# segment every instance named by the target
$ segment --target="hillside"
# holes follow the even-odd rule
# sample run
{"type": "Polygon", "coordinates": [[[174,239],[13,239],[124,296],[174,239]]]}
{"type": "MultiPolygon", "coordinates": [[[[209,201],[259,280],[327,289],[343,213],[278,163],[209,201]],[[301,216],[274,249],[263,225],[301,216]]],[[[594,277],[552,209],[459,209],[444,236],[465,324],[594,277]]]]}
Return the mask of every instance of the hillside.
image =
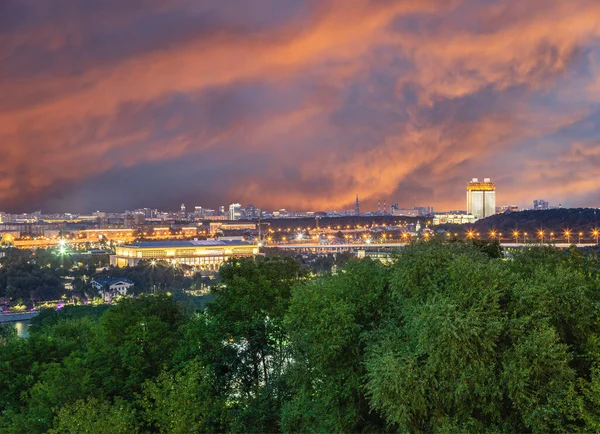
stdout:
{"type": "MultiPolygon", "coordinates": [[[[487,233],[493,230],[508,234],[515,230],[524,231],[532,234],[542,229],[548,234],[553,231],[557,237],[562,235],[565,230],[569,229],[575,238],[580,231],[583,238],[588,239],[592,238],[591,231],[600,227],[600,211],[592,208],[565,208],[539,211],[530,210],[506,214],[498,214],[478,221],[469,227],[482,234],[487,233]]],[[[463,232],[468,228],[464,225],[442,225],[441,227],[457,232],[463,232]]]]}

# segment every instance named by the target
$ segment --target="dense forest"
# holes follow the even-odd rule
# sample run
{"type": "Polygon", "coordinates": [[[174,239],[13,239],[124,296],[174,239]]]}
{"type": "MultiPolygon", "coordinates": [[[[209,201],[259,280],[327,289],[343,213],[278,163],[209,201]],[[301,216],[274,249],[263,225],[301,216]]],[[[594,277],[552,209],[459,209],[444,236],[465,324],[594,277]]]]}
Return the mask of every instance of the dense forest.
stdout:
{"type": "Polygon", "coordinates": [[[292,258],[272,257],[232,261],[221,267],[221,284],[213,289],[215,299],[199,312],[164,294],[127,299],[107,308],[76,307],[42,313],[31,326],[29,339],[16,338],[7,327],[0,334],[0,431],[8,433],[41,432],[67,433],[318,432],[597,432],[600,428],[600,320],[599,263],[595,254],[536,247],[517,253],[509,260],[499,257],[498,251],[481,245],[427,243],[414,244],[401,251],[392,266],[369,260],[352,260],[332,275],[314,276],[292,258]]]}

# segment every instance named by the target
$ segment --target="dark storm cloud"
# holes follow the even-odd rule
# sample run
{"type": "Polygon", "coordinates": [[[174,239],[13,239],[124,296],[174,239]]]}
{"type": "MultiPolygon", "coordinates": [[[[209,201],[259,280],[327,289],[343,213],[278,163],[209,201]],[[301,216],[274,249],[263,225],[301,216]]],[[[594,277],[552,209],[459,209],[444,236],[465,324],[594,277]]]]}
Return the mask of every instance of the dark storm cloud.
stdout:
{"type": "Polygon", "coordinates": [[[474,176],[497,179],[499,202],[523,204],[538,196],[575,206],[596,197],[598,188],[591,180],[597,172],[597,102],[600,98],[599,58],[600,4],[587,1],[533,1],[439,0],[314,2],[269,0],[220,2],[183,0],[71,1],[7,0],[0,7],[0,210],[63,209],[82,211],[141,207],[175,207],[183,201],[214,207],[232,201],[252,202],[261,207],[327,209],[349,206],[357,192],[366,208],[381,199],[407,206],[418,204],[450,209],[463,207],[465,181],[474,176]]]}

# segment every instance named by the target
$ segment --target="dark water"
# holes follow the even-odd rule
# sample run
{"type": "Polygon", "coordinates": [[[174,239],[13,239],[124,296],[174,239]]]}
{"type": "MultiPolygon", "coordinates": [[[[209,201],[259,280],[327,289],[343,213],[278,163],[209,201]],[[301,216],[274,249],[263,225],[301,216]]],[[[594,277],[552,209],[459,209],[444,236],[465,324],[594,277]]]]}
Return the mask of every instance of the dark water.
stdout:
{"type": "Polygon", "coordinates": [[[24,320],[20,321],[17,321],[13,323],[12,323],[16,329],[18,337],[22,338],[26,338],[29,337],[28,327],[30,322],[30,320],[24,320]]]}

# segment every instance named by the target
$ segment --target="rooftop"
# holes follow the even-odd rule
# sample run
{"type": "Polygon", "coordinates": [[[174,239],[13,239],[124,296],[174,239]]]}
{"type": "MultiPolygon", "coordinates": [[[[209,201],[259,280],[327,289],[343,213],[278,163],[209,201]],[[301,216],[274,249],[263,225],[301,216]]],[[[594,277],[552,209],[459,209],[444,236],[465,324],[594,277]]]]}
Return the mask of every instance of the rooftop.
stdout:
{"type": "Polygon", "coordinates": [[[231,246],[250,245],[250,243],[245,241],[229,240],[172,240],[170,241],[161,241],[141,242],[125,246],[123,247],[144,248],[166,248],[189,247],[199,247],[222,246],[231,246]]]}
{"type": "Polygon", "coordinates": [[[134,284],[134,282],[127,278],[99,278],[97,279],[92,279],[96,282],[101,285],[112,285],[116,283],[124,282],[130,284],[134,284]]]}

